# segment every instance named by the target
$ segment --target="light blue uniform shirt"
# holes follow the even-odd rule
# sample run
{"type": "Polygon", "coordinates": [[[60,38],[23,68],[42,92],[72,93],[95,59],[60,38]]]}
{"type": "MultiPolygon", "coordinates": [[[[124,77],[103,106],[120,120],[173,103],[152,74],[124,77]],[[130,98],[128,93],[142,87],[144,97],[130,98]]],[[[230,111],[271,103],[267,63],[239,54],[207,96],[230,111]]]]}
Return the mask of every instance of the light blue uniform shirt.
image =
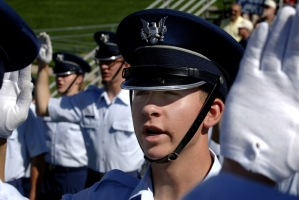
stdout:
{"type": "Polygon", "coordinates": [[[44,126],[46,141],[46,143],[50,151],[46,155],[45,159],[47,163],[60,166],[67,167],[80,167],[87,166],[87,154],[85,145],[82,133],[79,125],[74,123],[64,122],[52,122],[50,117],[44,117],[44,126]]]}
{"type": "Polygon", "coordinates": [[[52,120],[57,122],[65,121],[80,124],[86,147],[88,158],[88,167],[93,170],[98,172],[105,173],[113,169],[119,169],[125,172],[130,172],[140,169],[144,161],[143,154],[139,146],[137,139],[135,135],[132,121],[130,104],[129,99],[129,91],[121,90],[117,96],[110,102],[107,93],[104,89],[94,88],[79,93],[72,96],[66,96],[59,98],[54,98],[50,99],[48,106],[49,113],[52,120]]]}
{"type": "Polygon", "coordinates": [[[48,149],[45,142],[45,138],[43,132],[42,127],[35,114],[34,104],[31,104],[28,114],[27,118],[12,134],[7,141],[7,146],[5,168],[5,181],[10,181],[22,178],[26,176],[26,171],[30,171],[29,166],[31,158],[42,154],[48,152],[48,149]]]}
{"type": "MultiPolygon", "coordinates": [[[[79,200],[83,199],[87,200],[106,199],[113,199],[136,200],[154,200],[153,187],[151,171],[151,165],[149,165],[142,179],[137,179],[120,171],[116,170],[111,171],[106,174],[101,181],[86,189],[76,194],[69,194],[63,195],[62,200],[79,200]]],[[[212,177],[217,175],[221,169],[221,165],[217,158],[215,154],[211,151],[213,155],[214,159],[213,164],[209,172],[203,181],[204,182],[212,177]]]]}

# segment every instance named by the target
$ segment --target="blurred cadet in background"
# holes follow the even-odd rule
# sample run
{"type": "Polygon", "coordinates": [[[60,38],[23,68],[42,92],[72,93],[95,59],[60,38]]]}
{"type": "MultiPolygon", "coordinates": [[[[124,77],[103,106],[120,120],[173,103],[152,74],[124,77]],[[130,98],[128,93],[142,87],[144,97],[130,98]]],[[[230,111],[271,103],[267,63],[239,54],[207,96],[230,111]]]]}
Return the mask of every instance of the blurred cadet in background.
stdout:
{"type": "Polygon", "coordinates": [[[241,22],[243,19],[242,15],[241,17],[242,11],[241,5],[237,3],[233,3],[231,6],[231,9],[230,18],[225,19],[221,21],[220,26],[223,29],[228,33],[236,40],[239,42],[241,39],[240,35],[238,33],[238,26],[241,22]]]}
{"type": "Polygon", "coordinates": [[[277,5],[275,1],[273,0],[265,0],[263,6],[263,13],[260,19],[256,21],[255,28],[259,26],[258,25],[262,22],[266,22],[269,23],[270,27],[271,28],[275,18],[276,14],[277,5]]]}
{"type": "Polygon", "coordinates": [[[27,117],[30,104],[32,100],[31,65],[38,53],[39,49],[38,41],[34,33],[26,23],[11,7],[2,0],[0,2],[0,16],[1,20],[0,43],[0,114],[1,112],[0,128],[0,199],[14,200],[25,199],[14,187],[6,183],[2,183],[5,181],[4,172],[7,140],[15,129],[24,122],[27,117]]]}
{"type": "Polygon", "coordinates": [[[113,170],[106,174],[101,181],[75,195],[64,195],[63,199],[77,200],[82,199],[129,199],[133,200],[142,199],[152,200],[157,199],[180,199],[197,184],[207,180],[218,173],[221,166],[215,154],[208,148],[208,132],[210,128],[219,122],[224,108],[224,102],[230,86],[236,74],[244,50],[238,42],[222,29],[202,18],[186,13],[169,9],[147,9],[132,14],[123,19],[120,23],[117,30],[117,44],[125,60],[131,64],[131,68],[125,68],[122,73],[125,80],[120,86],[124,89],[130,90],[134,129],[141,148],[150,164],[141,180],[129,176],[120,170],[113,170]]]}
{"type": "Polygon", "coordinates": [[[241,35],[241,40],[238,42],[243,46],[244,50],[246,48],[249,37],[250,36],[253,29],[253,25],[252,22],[247,19],[243,19],[241,23],[238,25],[239,33],[240,37],[241,35]]]}
{"type": "Polygon", "coordinates": [[[91,87],[91,88],[72,96],[64,96],[60,98],[50,98],[50,93],[48,87],[48,65],[39,66],[38,78],[40,81],[37,85],[36,97],[37,105],[37,113],[44,116],[50,115],[52,121],[60,122],[65,121],[80,124],[81,129],[84,137],[88,159],[88,178],[86,186],[92,185],[95,182],[99,181],[104,174],[112,169],[120,169],[125,171],[134,176],[138,177],[140,168],[144,162],[143,154],[139,147],[133,128],[129,98],[129,92],[120,89],[120,85],[123,80],[121,72],[123,68],[129,67],[129,64],[125,62],[117,47],[115,33],[109,32],[95,33],[96,41],[100,41],[100,47],[95,56],[100,68],[102,75],[102,81],[104,88],[91,87]]]}
{"type": "MultiPolygon", "coordinates": [[[[42,200],[46,199],[57,200],[61,199],[62,194],[69,193],[75,193],[85,188],[85,184],[87,179],[87,154],[84,139],[79,125],[75,123],[65,122],[55,122],[49,117],[44,117],[44,127],[47,146],[50,150],[46,157],[46,161],[44,181],[42,195],[42,200]]],[[[56,88],[59,94],[63,96],[70,96],[76,94],[84,89],[84,75],[86,72],[90,72],[91,68],[89,64],[79,56],[66,52],[57,52],[53,54],[53,60],[55,64],[53,72],[56,76],[56,88]]],[[[52,48],[50,38],[46,33],[42,33],[38,36],[41,46],[41,50],[37,60],[40,69],[44,68],[52,59],[52,48]]],[[[38,72],[37,81],[37,88],[41,84],[49,84],[47,79],[45,80],[40,77],[38,72]]]]}
{"type": "Polygon", "coordinates": [[[251,37],[241,63],[239,72],[227,98],[226,106],[221,123],[220,133],[221,154],[225,157],[222,169],[218,176],[213,177],[200,185],[184,198],[185,200],[202,199],[218,200],[235,199],[256,199],[260,200],[269,199],[297,199],[299,198],[281,193],[275,189],[275,185],[299,171],[299,134],[298,130],[299,120],[299,100],[298,96],[299,88],[299,8],[295,9],[289,6],[281,9],[271,31],[269,23],[262,23],[251,37]]]}

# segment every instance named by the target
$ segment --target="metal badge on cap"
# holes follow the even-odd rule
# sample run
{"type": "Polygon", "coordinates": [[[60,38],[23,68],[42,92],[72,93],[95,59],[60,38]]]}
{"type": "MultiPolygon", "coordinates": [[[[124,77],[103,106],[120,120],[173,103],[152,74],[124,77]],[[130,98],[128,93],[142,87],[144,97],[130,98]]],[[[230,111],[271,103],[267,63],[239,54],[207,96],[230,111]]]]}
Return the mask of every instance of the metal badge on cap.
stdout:
{"type": "Polygon", "coordinates": [[[156,44],[159,40],[159,42],[163,42],[164,40],[164,35],[167,31],[167,27],[164,25],[166,20],[167,16],[163,18],[159,21],[159,25],[157,28],[156,22],[151,22],[151,26],[149,28],[149,23],[142,19],[141,20],[143,24],[143,28],[141,30],[141,38],[147,42],[148,42],[148,38],[150,38],[149,40],[152,44],[156,44]]]}
{"type": "Polygon", "coordinates": [[[62,54],[57,54],[57,61],[63,62],[64,60],[64,55],[62,54]]]}
{"type": "Polygon", "coordinates": [[[100,41],[104,42],[102,43],[107,43],[109,40],[109,35],[107,34],[101,34],[100,41]]]}

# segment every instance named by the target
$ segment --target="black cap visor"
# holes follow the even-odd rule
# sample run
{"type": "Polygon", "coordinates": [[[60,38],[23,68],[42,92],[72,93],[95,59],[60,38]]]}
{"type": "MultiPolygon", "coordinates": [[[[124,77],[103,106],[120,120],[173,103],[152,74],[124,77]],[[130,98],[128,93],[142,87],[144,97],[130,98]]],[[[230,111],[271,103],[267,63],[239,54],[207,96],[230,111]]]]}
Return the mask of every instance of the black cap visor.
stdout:
{"type": "Polygon", "coordinates": [[[168,90],[179,90],[188,89],[200,86],[206,83],[215,84],[219,76],[208,72],[200,71],[196,68],[178,67],[169,67],[141,66],[143,67],[133,66],[135,67],[125,68],[122,75],[126,79],[121,85],[121,89],[138,90],[151,90],[155,91],[168,90]]]}

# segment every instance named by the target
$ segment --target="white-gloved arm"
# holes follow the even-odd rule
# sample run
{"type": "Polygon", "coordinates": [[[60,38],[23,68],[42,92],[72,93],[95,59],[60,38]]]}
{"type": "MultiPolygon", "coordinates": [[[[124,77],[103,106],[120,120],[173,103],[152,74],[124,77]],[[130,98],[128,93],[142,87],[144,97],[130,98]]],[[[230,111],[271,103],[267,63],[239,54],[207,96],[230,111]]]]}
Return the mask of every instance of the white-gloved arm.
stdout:
{"type": "Polygon", "coordinates": [[[40,49],[39,54],[37,58],[38,59],[42,61],[47,64],[51,62],[52,58],[52,46],[50,37],[47,33],[43,32],[39,34],[38,39],[40,45],[40,49]]]}
{"type": "Polygon", "coordinates": [[[0,90],[0,152],[0,179],[4,181],[4,167],[6,151],[6,140],[12,133],[27,117],[30,104],[32,100],[32,88],[33,86],[31,82],[31,65],[19,71],[9,72],[5,73],[4,75],[2,88],[0,90]]]}
{"type": "Polygon", "coordinates": [[[19,71],[9,72],[5,73],[4,75],[2,88],[0,90],[0,138],[5,138],[9,137],[12,133],[27,117],[30,104],[32,100],[32,91],[33,85],[31,82],[31,65],[19,71]]]}
{"type": "Polygon", "coordinates": [[[49,77],[48,70],[49,72],[49,67],[48,63],[52,60],[52,47],[50,37],[47,33],[43,32],[38,37],[38,39],[40,43],[41,48],[37,59],[38,67],[38,71],[36,79],[35,93],[36,109],[36,113],[39,115],[44,116],[48,116],[48,104],[50,97],[50,91],[48,86],[49,84],[49,77]]]}
{"type": "Polygon", "coordinates": [[[267,23],[262,23],[252,35],[243,58],[241,62],[239,72],[226,100],[226,106],[221,125],[221,153],[224,157],[229,158],[241,164],[245,169],[265,176],[276,182],[278,182],[292,175],[295,171],[299,171],[299,10],[291,7],[283,7],[278,14],[273,25],[273,29],[270,31],[267,23]]]}

